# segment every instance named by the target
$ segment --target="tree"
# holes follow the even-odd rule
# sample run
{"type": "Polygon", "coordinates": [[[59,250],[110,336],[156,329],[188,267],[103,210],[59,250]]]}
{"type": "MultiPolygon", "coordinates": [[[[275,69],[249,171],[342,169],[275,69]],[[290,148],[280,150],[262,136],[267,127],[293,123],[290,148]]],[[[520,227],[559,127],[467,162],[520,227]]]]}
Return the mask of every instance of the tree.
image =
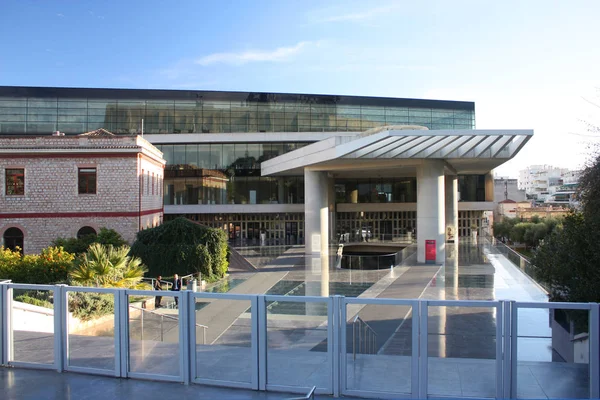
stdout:
{"type": "Polygon", "coordinates": [[[598,151],[582,172],[579,183],[578,194],[581,206],[581,211],[573,211],[565,218],[561,228],[555,228],[551,234],[546,238],[533,257],[532,262],[536,267],[536,278],[546,283],[550,289],[550,301],[589,302],[600,302],[600,241],[600,153],[598,151]]]}

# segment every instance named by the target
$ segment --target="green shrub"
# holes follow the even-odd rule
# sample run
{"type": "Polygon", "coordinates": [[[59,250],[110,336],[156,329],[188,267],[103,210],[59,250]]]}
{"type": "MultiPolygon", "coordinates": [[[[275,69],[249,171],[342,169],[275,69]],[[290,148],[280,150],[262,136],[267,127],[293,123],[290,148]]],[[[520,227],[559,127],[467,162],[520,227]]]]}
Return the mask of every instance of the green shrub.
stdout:
{"type": "Polygon", "coordinates": [[[112,245],[105,246],[97,243],[93,243],[86,252],[76,260],[69,272],[69,277],[70,281],[77,285],[85,286],[122,288],[135,289],[149,289],[148,285],[141,282],[146,269],[138,257],[127,256],[130,250],[128,246],[123,246],[115,249],[112,245]]]}
{"type": "Polygon", "coordinates": [[[86,321],[114,313],[114,298],[112,294],[84,292],[72,292],[69,296],[69,309],[75,317],[81,320],[86,321]]]}
{"type": "Polygon", "coordinates": [[[228,253],[227,236],[222,230],[210,228],[193,222],[182,217],[165,223],[158,227],[148,229],[138,232],[136,240],[131,249],[130,254],[141,258],[147,267],[151,276],[169,276],[175,274],[184,275],[201,272],[208,281],[223,277],[228,267],[228,253]]]}
{"type": "Polygon", "coordinates": [[[46,308],[53,309],[53,303],[52,292],[48,291],[29,291],[15,296],[13,300],[29,304],[46,308]]]}
{"type": "Polygon", "coordinates": [[[63,282],[67,280],[67,272],[71,265],[74,259],[74,254],[67,252],[61,247],[49,247],[42,250],[42,253],[38,255],[22,255],[17,251],[1,248],[0,255],[0,278],[5,279],[10,279],[16,283],[47,284],[53,284],[63,282]]]}
{"type": "Polygon", "coordinates": [[[92,243],[98,243],[106,246],[111,245],[114,247],[119,247],[129,245],[118,232],[113,229],[101,228],[97,235],[86,235],[81,238],[58,238],[52,242],[54,246],[62,246],[67,251],[74,254],[81,254],[86,252],[92,243]]]}

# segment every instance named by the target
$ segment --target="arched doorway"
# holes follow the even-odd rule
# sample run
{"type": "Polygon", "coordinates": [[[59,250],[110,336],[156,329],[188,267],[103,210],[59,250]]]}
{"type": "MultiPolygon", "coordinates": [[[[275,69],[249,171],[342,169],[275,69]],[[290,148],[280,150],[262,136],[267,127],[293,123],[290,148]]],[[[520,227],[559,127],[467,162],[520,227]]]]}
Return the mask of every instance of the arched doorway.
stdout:
{"type": "Polygon", "coordinates": [[[77,233],[77,238],[80,239],[86,236],[91,235],[97,235],[97,233],[95,229],[89,226],[85,226],[81,228],[80,228],[78,232],[77,233]]]}
{"type": "Polygon", "coordinates": [[[15,251],[18,247],[23,254],[24,240],[24,235],[22,231],[17,228],[13,227],[8,229],[4,232],[3,239],[4,247],[13,251],[15,251]]]}

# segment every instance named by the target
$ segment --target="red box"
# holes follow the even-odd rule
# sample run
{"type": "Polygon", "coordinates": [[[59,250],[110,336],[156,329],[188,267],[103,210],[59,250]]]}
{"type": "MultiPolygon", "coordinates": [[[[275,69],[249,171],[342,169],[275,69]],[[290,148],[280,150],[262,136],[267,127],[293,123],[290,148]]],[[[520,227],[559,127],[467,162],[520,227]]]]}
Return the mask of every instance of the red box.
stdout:
{"type": "Polygon", "coordinates": [[[436,241],[434,240],[426,240],[425,243],[425,262],[428,263],[435,263],[436,261],[436,241]]]}

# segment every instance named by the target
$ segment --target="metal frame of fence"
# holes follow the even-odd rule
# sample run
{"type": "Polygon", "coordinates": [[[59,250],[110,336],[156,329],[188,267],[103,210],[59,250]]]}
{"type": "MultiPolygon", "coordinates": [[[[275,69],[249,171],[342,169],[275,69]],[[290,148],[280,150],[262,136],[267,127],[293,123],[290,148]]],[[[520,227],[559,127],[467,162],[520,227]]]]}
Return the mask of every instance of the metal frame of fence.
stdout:
{"type": "MultiPolygon", "coordinates": [[[[491,308],[495,310],[496,355],[495,360],[495,398],[516,398],[518,381],[517,366],[518,312],[522,309],[576,309],[589,311],[589,366],[590,398],[600,398],[600,311],[597,303],[541,303],[506,301],[469,301],[347,298],[340,296],[320,297],[222,294],[218,293],[195,293],[185,290],[168,294],[179,298],[178,323],[178,371],[171,375],[131,370],[130,343],[129,296],[155,296],[157,292],[119,289],[0,283],[0,363],[5,366],[71,371],[89,374],[100,374],[118,377],[180,382],[186,384],[194,383],[259,390],[269,390],[305,393],[315,385],[317,393],[339,395],[355,395],[365,397],[428,398],[428,331],[429,311],[430,307],[474,307],[491,308]],[[372,389],[358,389],[349,384],[347,367],[349,359],[347,344],[347,331],[359,309],[366,305],[410,306],[412,344],[410,363],[410,391],[403,393],[372,389]],[[286,385],[279,382],[269,382],[268,315],[267,303],[275,302],[324,303],[327,308],[327,326],[326,385],[317,386],[310,382],[300,386],[286,385]],[[252,369],[251,376],[245,376],[237,380],[222,380],[197,377],[198,352],[196,346],[196,324],[204,321],[196,321],[195,301],[204,298],[218,300],[250,302],[251,334],[250,354],[252,369]],[[68,310],[68,296],[70,292],[112,293],[115,297],[114,320],[114,369],[102,369],[71,365],[69,355],[68,310]],[[12,303],[14,289],[54,291],[54,304],[53,363],[26,362],[15,360],[13,350],[12,303]]],[[[307,357],[313,354],[323,356],[323,352],[306,352],[307,357]]],[[[376,360],[377,354],[364,354],[376,360]]]]}

